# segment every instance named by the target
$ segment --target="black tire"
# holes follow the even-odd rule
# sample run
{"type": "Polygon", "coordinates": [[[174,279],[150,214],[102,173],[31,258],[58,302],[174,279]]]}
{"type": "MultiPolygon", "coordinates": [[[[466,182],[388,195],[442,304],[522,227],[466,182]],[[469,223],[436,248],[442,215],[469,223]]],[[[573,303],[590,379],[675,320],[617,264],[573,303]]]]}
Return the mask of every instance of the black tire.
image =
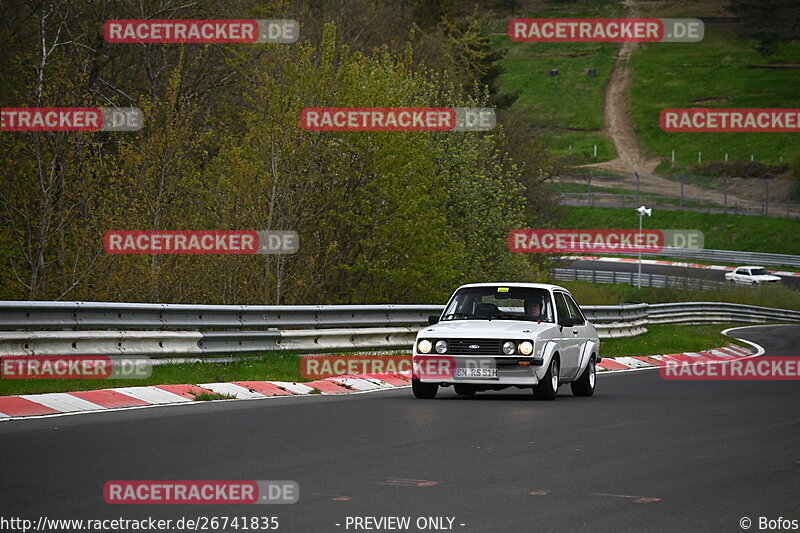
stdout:
{"type": "Polygon", "coordinates": [[[476,393],[476,388],[474,385],[464,384],[455,384],[454,387],[455,392],[460,396],[474,396],[476,393]]]}
{"type": "Polygon", "coordinates": [[[551,360],[549,367],[545,375],[538,385],[533,386],[533,395],[536,400],[552,400],[556,398],[558,386],[557,381],[559,376],[560,364],[558,359],[555,355],[551,360]]]}
{"type": "Polygon", "coordinates": [[[432,399],[436,396],[438,391],[439,385],[434,383],[424,383],[417,379],[412,379],[412,390],[415,397],[419,399],[432,399]]]}
{"type": "Polygon", "coordinates": [[[571,389],[574,396],[587,397],[592,396],[595,390],[596,376],[596,360],[593,354],[585,370],[577,380],[570,383],[571,389]]]}

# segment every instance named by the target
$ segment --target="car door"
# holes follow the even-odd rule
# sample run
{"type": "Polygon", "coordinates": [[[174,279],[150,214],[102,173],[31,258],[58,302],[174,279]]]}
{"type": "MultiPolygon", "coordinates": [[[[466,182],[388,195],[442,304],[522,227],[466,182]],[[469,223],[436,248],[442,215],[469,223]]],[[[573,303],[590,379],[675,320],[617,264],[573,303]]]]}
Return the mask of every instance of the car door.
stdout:
{"type": "Polygon", "coordinates": [[[746,268],[739,268],[737,271],[736,282],[743,284],[748,284],[750,281],[750,270],[746,268]]]}
{"type": "Polygon", "coordinates": [[[586,344],[593,336],[592,330],[581,310],[573,298],[565,292],[564,297],[571,316],[575,322],[575,326],[571,330],[574,335],[577,330],[578,354],[578,359],[576,364],[575,373],[579,370],[581,361],[580,357],[586,344]]]}
{"type": "MultiPolygon", "coordinates": [[[[558,342],[561,365],[560,377],[572,379],[578,367],[580,354],[580,342],[578,325],[571,327],[559,327],[558,342]]],[[[567,301],[567,295],[560,291],[554,293],[556,311],[557,315],[556,320],[559,321],[563,318],[572,318],[567,301]]]]}

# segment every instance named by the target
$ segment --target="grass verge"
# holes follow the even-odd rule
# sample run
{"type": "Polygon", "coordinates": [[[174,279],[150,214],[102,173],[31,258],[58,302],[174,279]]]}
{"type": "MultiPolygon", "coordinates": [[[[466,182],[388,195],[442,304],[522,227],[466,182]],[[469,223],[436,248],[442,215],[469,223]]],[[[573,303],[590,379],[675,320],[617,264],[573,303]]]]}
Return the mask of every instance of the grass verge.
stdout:
{"type": "Polygon", "coordinates": [[[756,161],[773,164],[787,159],[799,148],[796,138],[790,133],[672,133],[661,131],[658,119],[660,111],[665,108],[709,107],[714,108],[791,108],[800,105],[800,69],[752,69],[749,65],[796,62],[800,53],[800,44],[783,45],[775,56],[763,58],[753,48],[754,43],[737,37],[734,28],[708,24],[702,43],[646,43],[632,57],[633,75],[629,96],[632,118],[643,145],[656,155],[668,158],[674,149],[678,166],[689,166],[697,162],[698,152],[702,152],[703,161],[723,161],[727,153],[729,161],[749,161],[751,153],[756,161]]]}
{"type": "Polygon", "coordinates": [[[656,355],[672,353],[691,352],[725,346],[733,342],[732,338],[721,334],[722,330],[742,324],[716,324],[714,325],[648,325],[648,332],[640,336],[627,338],[606,339],[601,342],[601,357],[612,357],[642,355],[656,355]]]}
{"type": "MultiPolygon", "coordinates": [[[[791,238],[792,235],[800,234],[800,220],[771,218],[766,217],[660,210],[654,208],[652,217],[644,221],[646,229],[696,229],[704,232],[705,240],[705,248],[800,255],[800,240],[791,238]]],[[[560,209],[561,223],[563,228],[580,229],[638,229],[638,219],[633,208],[611,208],[569,207],[565,206],[560,209]]]]}

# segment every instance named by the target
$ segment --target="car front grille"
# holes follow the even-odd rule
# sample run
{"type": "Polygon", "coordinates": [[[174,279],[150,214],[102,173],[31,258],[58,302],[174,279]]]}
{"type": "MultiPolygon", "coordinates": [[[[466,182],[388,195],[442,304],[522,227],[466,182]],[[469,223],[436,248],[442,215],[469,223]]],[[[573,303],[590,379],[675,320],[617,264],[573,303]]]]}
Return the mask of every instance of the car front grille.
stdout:
{"type": "Polygon", "coordinates": [[[449,346],[448,353],[455,355],[503,355],[501,347],[504,340],[488,339],[448,339],[447,341],[449,346]]]}

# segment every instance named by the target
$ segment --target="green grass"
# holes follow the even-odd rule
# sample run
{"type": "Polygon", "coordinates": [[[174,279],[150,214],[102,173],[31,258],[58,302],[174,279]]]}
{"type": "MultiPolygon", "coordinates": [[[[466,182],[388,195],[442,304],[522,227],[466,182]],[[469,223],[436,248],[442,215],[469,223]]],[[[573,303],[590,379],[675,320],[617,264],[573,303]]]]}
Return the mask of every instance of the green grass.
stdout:
{"type": "Polygon", "coordinates": [[[576,282],[554,281],[553,283],[565,287],[573,294],[580,305],[615,305],[626,302],[638,302],[657,303],[701,301],[739,303],[767,307],[800,310],[800,293],[780,286],[766,286],[755,288],[734,286],[717,291],[697,291],[675,288],[662,288],[644,287],[640,289],[630,284],[596,284],[580,281],[576,282]]]}
{"type": "MultiPolygon", "coordinates": [[[[493,45],[508,52],[500,64],[505,70],[498,80],[499,92],[504,93],[519,91],[519,97],[507,112],[523,116],[529,125],[536,127],[552,151],[574,163],[612,160],[616,155],[613,143],[603,132],[603,93],[613,67],[614,59],[620,45],[613,43],[513,43],[507,35],[494,35],[492,39],[493,45]],[[596,77],[590,79],[586,73],[588,69],[596,69],[596,77]],[[549,76],[550,69],[557,69],[560,73],[554,77],[549,76]],[[598,147],[597,159],[592,156],[595,143],[598,147]]],[[[532,10],[521,9],[514,12],[514,18],[571,17],[607,17],[624,16],[626,10],[620,4],[612,2],[596,2],[568,4],[554,1],[542,1],[532,10]]],[[[496,23],[497,32],[506,33],[508,18],[496,23]]]]}
{"type": "Polygon", "coordinates": [[[669,133],[661,131],[658,122],[660,111],[665,108],[707,107],[712,108],[800,108],[800,69],[774,70],[748,69],[747,65],[800,60],[800,43],[783,46],[777,56],[762,57],[754,50],[752,42],[740,39],[728,25],[706,24],[705,40],[699,43],[647,43],[632,56],[633,75],[630,90],[630,108],[634,124],[643,146],[655,155],[666,157],[675,149],[677,166],[688,166],[697,163],[698,152],[702,152],[703,161],[722,160],[728,152],[730,161],[749,161],[751,153],[757,161],[777,165],[781,156],[786,160],[800,148],[800,137],[791,133],[669,133]]]}
{"type": "Polygon", "coordinates": [[[195,395],[194,401],[209,401],[230,399],[234,399],[236,397],[231,395],[212,392],[203,392],[195,395]]]}
{"type": "MultiPolygon", "coordinates": [[[[672,211],[654,209],[652,216],[644,221],[644,229],[697,229],[704,232],[705,248],[800,255],[800,239],[795,238],[800,232],[800,220],[772,218],[754,216],[672,211]]],[[[638,218],[632,208],[609,208],[569,207],[565,206],[560,209],[561,227],[573,229],[638,229],[638,218]]]]}
{"type": "Polygon", "coordinates": [[[734,342],[732,338],[721,334],[721,331],[729,327],[734,327],[741,324],[729,324],[727,325],[686,325],[682,326],[668,325],[649,325],[647,333],[636,337],[609,339],[601,341],[601,357],[609,357],[647,355],[657,355],[673,353],[692,352],[722,347],[734,342]]]}

